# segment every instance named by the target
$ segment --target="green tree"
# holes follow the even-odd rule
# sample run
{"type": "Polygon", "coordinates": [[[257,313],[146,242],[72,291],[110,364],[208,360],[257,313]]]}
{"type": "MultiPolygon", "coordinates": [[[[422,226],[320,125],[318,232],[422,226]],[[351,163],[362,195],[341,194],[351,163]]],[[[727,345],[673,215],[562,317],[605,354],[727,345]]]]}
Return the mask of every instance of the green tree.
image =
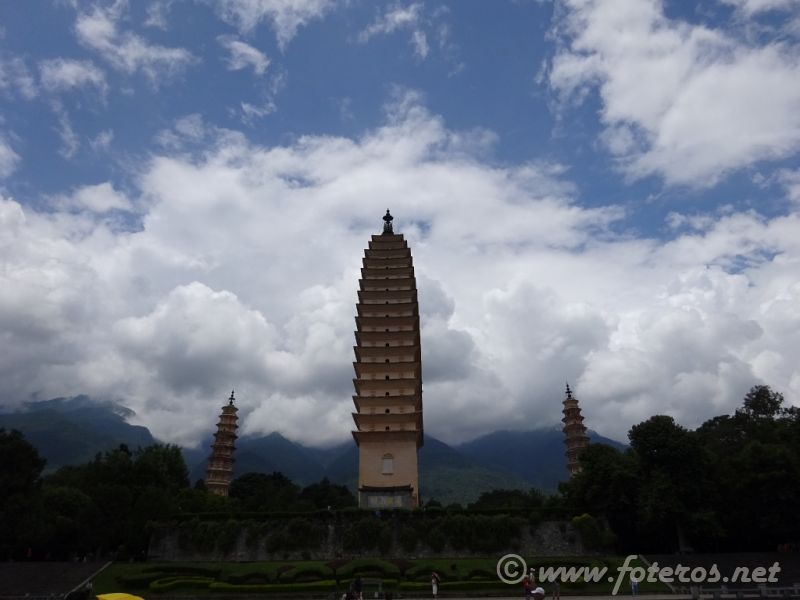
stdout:
{"type": "Polygon", "coordinates": [[[744,398],[742,407],[733,414],[716,417],[705,422],[696,432],[712,457],[714,469],[711,475],[718,493],[715,503],[715,511],[719,516],[727,550],[773,549],[777,544],[800,537],[800,524],[797,519],[797,500],[800,496],[800,421],[796,407],[782,408],[783,396],[764,385],[753,387],[744,398]]]}
{"type": "Polygon", "coordinates": [[[0,550],[8,559],[32,541],[29,535],[38,515],[40,477],[46,461],[40,457],[37,450],[27,442],[19,431],[0,429],[0,464],[4,465],[0,472],[0,550]]]}
{"type": "Polygon", "coordinates": [[[759,385],[751,388],[744,398],[743,407],[738,410],[752,418],[764,418],[773,419],[779,414],[784,398],[782,394],[773,391],[769,386],[763,385],[759,385]]]}
{"type": "Polygon", "coordinates": [[[639,532],[647,534],[658,544],[663,544],[664,534],[669,531],[675,531],[674,546],[670,550],[686,548],[694,532],[694,515],[701,512],[706,513],[712,504],[714,488],[709,479],[713,467],[696,434],[677,424],[671,416],[657,415],[630,429],[629,436],[632,450],[636,455],[640,465],[638,506],[639,532]]]}
{"type": "Polygon", "coordinates": [[[533,489],[529,491],[519,490],[504,490],[493,490],[482,493],[477,500],[469,505],[469,509],[478,510],[505,509],[517,509],[536,508],[541,507],[544,503],[545,497],[539,490],[533,489]]]}
{"type": "Polygon", "coordinates": [[[590,443],[581,454],[581,471],[560,488],[566,505],[575,509],[588,510],[607,519],[613,531],[617,533],[620,549],[624,551],[639,551],[638,542],[639,534],[635,517],[637,510],[640,482],[640,463],[635,453],[629,449],[624,451],[602,444],[590,443]]]}
{"type": "Polygon", "coordinates": [[[63,468],[45,479],[45,488],[62,488],[61,495],[67,494],[66,489],[76,490],[90,498],[93,508],[90,519],[85,519],[79,526],[80,535],[72,538],[64,535],[54,537],[62,543],[71,538],[75,550],[90,547],[99,555],[116,554],[118,558],[142,557],[146,551],[148,542],[148,522],[167,519],[179,510],[179,500],[189,485],[186,467],[178,447],[169,445],[155,445],[132,452],[124,444],[115,449],[98,455],[86,465],[63,468]]]}
{"type": "Polygon", "coordinates": [[[319,509],[338,509],[355,506],[357,505],[356,499],[350,490],[346,486],[342,485],[332,484],[327,478],[323,478],[319,483],[315,483],[303,488],[299,495],[299,501],[307,503],[314,508],[319,509]]]}
{"type": "Polygon", "coordinates": [[[250,511],[288,511],[296,509],[300,488],[279,471],[268,475],[261,473],[247,473],[233,480],[229,490],[229,496],[239,501],[243,510],[250,511]]]}

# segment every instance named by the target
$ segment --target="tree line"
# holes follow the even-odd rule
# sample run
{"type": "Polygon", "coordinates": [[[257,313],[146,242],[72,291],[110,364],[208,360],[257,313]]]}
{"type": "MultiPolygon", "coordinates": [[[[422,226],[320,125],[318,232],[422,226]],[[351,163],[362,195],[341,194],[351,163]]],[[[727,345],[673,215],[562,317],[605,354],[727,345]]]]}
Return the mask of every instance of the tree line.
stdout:
{"type": "Polygon", "coordinates": [[[673,552],[773,551],[797,546],[800,535],[800,408],[785,407],[783,396],[766,386],[754,386],[745,397],[742,406],[731,415],[716,416],[692,431],[683,427],[668,416],[656,415],[629,430],[630,447],[622,452],[601,444],[591,444],[579,456],[583,471],[559,488],[563,501],[589,507],[594,515],[606,518],[616,537],[616,549],[621,552],[673,552]]]}
{"type": "Polygon", "coordinates": [[[348,488],[325,480],[302,488],[281,474],[249,473],[233,480],[227,498],[208,493],[201,479],[193,488],[190,484],[188,471],[179,447],[174,445],[154,445],[132,451],[126,445],[98,455],[86,465],[63,467],[51,474],[42,476],[45,462],[19,431],[0,429],[0,543],[0,559],[57,559],[92,558],[143,559],[146,555],[151,524],[181,515],[206,513],[237,514],[246,511],[252,512],[333,510],[355,506],[356,500],[348,488]]]}
{"type": "MultiPolygon", "coordinates": [[[[429,511],[502,511],[524,516],[529,524],[548,519],[571,519],[601,546],[621,552],[639,552],[771,550],[800,542],[800,408],[784,406],[783,396],[766,386],[756,386],[746,395],[742,406],[731,414],[712,418],[693,431],[680,426],[670,416],[656,415],[630,428],[630,446],[622,451],[600,444],[590,444],[580,456],[582,471],[549,495],[537,490],[497,490],[485,493],[471,505],[443,507],[432,498],[424,507],[429,511]]],[[[44,461],[19,431],[0,431],[0,558],[64,559],[82,557],[145,558],[151,523],[208,514],[230,519],[261,513],[355,510],[356,499],[347,487],[324,480],[302,488],[280,473],[248,473],[232,481],[228,498],[208,493],[200,480],[192,487],[179,446],[155,445],[132,451],[123,445],[79,466],[68,466],[43,477],[44,461]]]]}

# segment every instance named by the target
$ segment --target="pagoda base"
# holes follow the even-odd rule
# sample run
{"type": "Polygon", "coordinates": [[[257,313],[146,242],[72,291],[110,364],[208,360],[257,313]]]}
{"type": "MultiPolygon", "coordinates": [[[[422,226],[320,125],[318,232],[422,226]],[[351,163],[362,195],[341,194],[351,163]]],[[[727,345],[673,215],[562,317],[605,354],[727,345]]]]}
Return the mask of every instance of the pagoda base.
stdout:
{"type": "Polygon", "coordinates": [[[363,508],[374,509],[391,509],[398,508],[411,509],[417,507],[417,500],[411,485],[407,486],[378,487],[368,486],[363,486],[359,488],[359,506],[363,508]]]}

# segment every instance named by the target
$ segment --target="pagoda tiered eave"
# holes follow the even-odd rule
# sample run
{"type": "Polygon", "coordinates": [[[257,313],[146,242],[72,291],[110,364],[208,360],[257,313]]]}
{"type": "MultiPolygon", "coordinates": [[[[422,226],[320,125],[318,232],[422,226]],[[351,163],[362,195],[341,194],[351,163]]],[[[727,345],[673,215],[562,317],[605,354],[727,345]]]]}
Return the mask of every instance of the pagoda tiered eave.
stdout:
{"type": "Polygon", "coordinates": [[[365,304],[384,304],[388,301],[390,305],[393,303],[406,303],[408,302],[417,303],[417,292],[415,289],[393,290],[388,291],[385,289],[367,290],[358,290],[359,302],[365,304]]]}
{"type": "Polygon", "coordinates": [[[423,439],[422,432],[418,431],[404,431],[400,430],[394,431],[387,431],[352,431],[353,438],[359,446],[363,443],[381,443],[397,441],[413,441],[418,449],[423,445],[423,439]]]}
{"type": "Polygon", "coordinates": [[[416,283],[414,277],[396,278],[385,278],[378,279],[359,279],[360,289],[364,291],[415,291],[416,283]]]}
{"type": "Polygon", "coordinates": [[[379,396],[362,396],[356,395],[352,396],[356,410],[360,412],[366,412],[372,410],[379,409],[383,410],[387,407],[401,407],[410,411],[422,411],[422,403],[421,396],[416,394],[387,396],[383,395],[379,396]]]}
{"type": "Polygon", "coordinates": [[[419,362],[420,357],[420,353],[419,349],[412,346],[394,346],[386,347],[382,345],[365,347],[354,346],[354,352],[358,361],[366,363],[384,363],[387,359],[391,362],[419,362]]]}
{"type": "Polygon", "coordinates": [[[364,347],[392,347],[419,346],[419,331],[356,331],[355,336],[358,344],[364,347]]]}
{"type": "Polygon", "coordinates": [[[396,412],[384,413],[352,413],[355,422],[359,431],[368,431],[372,430],[381,431],[391,431],[395,430],[406,431],[420,431],[422,424],[422,413],[419,411],[400,413],[396,412]],[[385,428],[390,426],[390,430],[385,428]]]}
{"type": "Polygon", "coordinates": [[[357,304],[358,317],[414,317],[418,316],[418,306],[416,302],[407,302],[379,303],[361,303],[357,304]]]}
{"type": "Polygon", "coordinates": [[[421,366],[419,362],[354,362],[353,364],[357,378],[367,381],[372,381],[377,379],[391,381],[399,379],[414,378],[421,378],[421,366]]]}

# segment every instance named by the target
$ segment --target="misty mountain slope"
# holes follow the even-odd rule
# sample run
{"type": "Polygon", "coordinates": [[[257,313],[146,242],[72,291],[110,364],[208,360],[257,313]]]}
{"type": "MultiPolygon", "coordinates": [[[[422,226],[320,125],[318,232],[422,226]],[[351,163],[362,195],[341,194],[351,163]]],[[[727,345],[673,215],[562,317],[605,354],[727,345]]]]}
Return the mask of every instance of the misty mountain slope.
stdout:
{"type": "MultiPolygon", "coordinates": [[[[444,504],[456,502],[466,504],[474,501],[484,492],[496,489],[528,489],[531,485],[523,479],[505,471],[480,464],[476,459],[451,447],[430,435],[426,435],[424,444],[419,453],[420,485],[422,502],[435,499],[444,504]]],[[[354,442],[328,466],[327,476],[333,481],[347,485],[355,492],[357,487],[358,451],[354,442]]]]}
{"type": "MultiPolygon", "coordinates": [[[[265,436],[253,437],[243,437],[236,440],[236,447],[234,469],[234,477],[250,472],[269,473],[280,471],[296,483],[304,486],[321,480],[325,475],[325,469],[314,451],[289,440],[279,433],[274,432],[265,436]]],[[[193,482],[205,477],[208,458],[211,453],[211,446],[213,439],[209,438],[197,449],[184,449],[183,454],[190,472],[190,478],[193,482]]]]}
{"type": "MultiPolygon", "coordinates": [[[[528,431],[496,431],[455,447],[460,451],[489,467],[500,468],[530,482],[530,485],[546,491],[555,491],[559,482],[568,480],[565,451],[564,434],[559,428],[528,431]]],[[[594,443],[603,443],[619,449],[625,448],[624,444],[599,435],[595,432],[588,431],[590,441],[594,443]]]]}
{"type": "MultiPolygon", "coordinates": [[[[495,489],[527,489],[534,487],[552,491],[567,477],[563,435],[559,429],[528,431],[497,431],[455,447],[428,435],[419,454],[421,499],[425,502],[433,498],[445,504],[456,502],[466,504],[475,500],[481,493],[495,489]]],[[[85,396],[62,398],[29,404],[24,412],[0,414],[0,427],[19,429],[48,461],[47,470],[53,470],[64,465],[85,463],[101,452],[126,444],[132,449],[157,442],[145,427],[131,425],[124,420],[133,414],[119,404],[95,402],[85,396]]],[[[333,482],[345,484],[355,492],[357,486],[358,450],[352,438],[330,448],[308,448],[275,432],[265,436],[239,438],[236,443],[235,477],[250,472],[270,473],[278,470],[300,485],[307,485],[327,477],[333,482]]],[[[182,449],[192,482],[204,478],[212,440],[209,436],[199,447],[182,449]]],[[[625,446],[589,431],[590,439],[621,448],[625,446]]]]}
{"type": "Polygon", "coordinates": [[[23,412],[0,414],[0,427],[20,430],[28,441],[36,447],[42,457],[47,460],[46,471],[54,470],[62,466],[88,462],[98,453],[116,448],[121,444],[126,444],[131,450],[156,443],[146,427],[131,425],[124,420],[133,414],[130,410],[113,403],[93,403],[86,395],[72,398],[61,398],[28,404],[23,412]]]}

